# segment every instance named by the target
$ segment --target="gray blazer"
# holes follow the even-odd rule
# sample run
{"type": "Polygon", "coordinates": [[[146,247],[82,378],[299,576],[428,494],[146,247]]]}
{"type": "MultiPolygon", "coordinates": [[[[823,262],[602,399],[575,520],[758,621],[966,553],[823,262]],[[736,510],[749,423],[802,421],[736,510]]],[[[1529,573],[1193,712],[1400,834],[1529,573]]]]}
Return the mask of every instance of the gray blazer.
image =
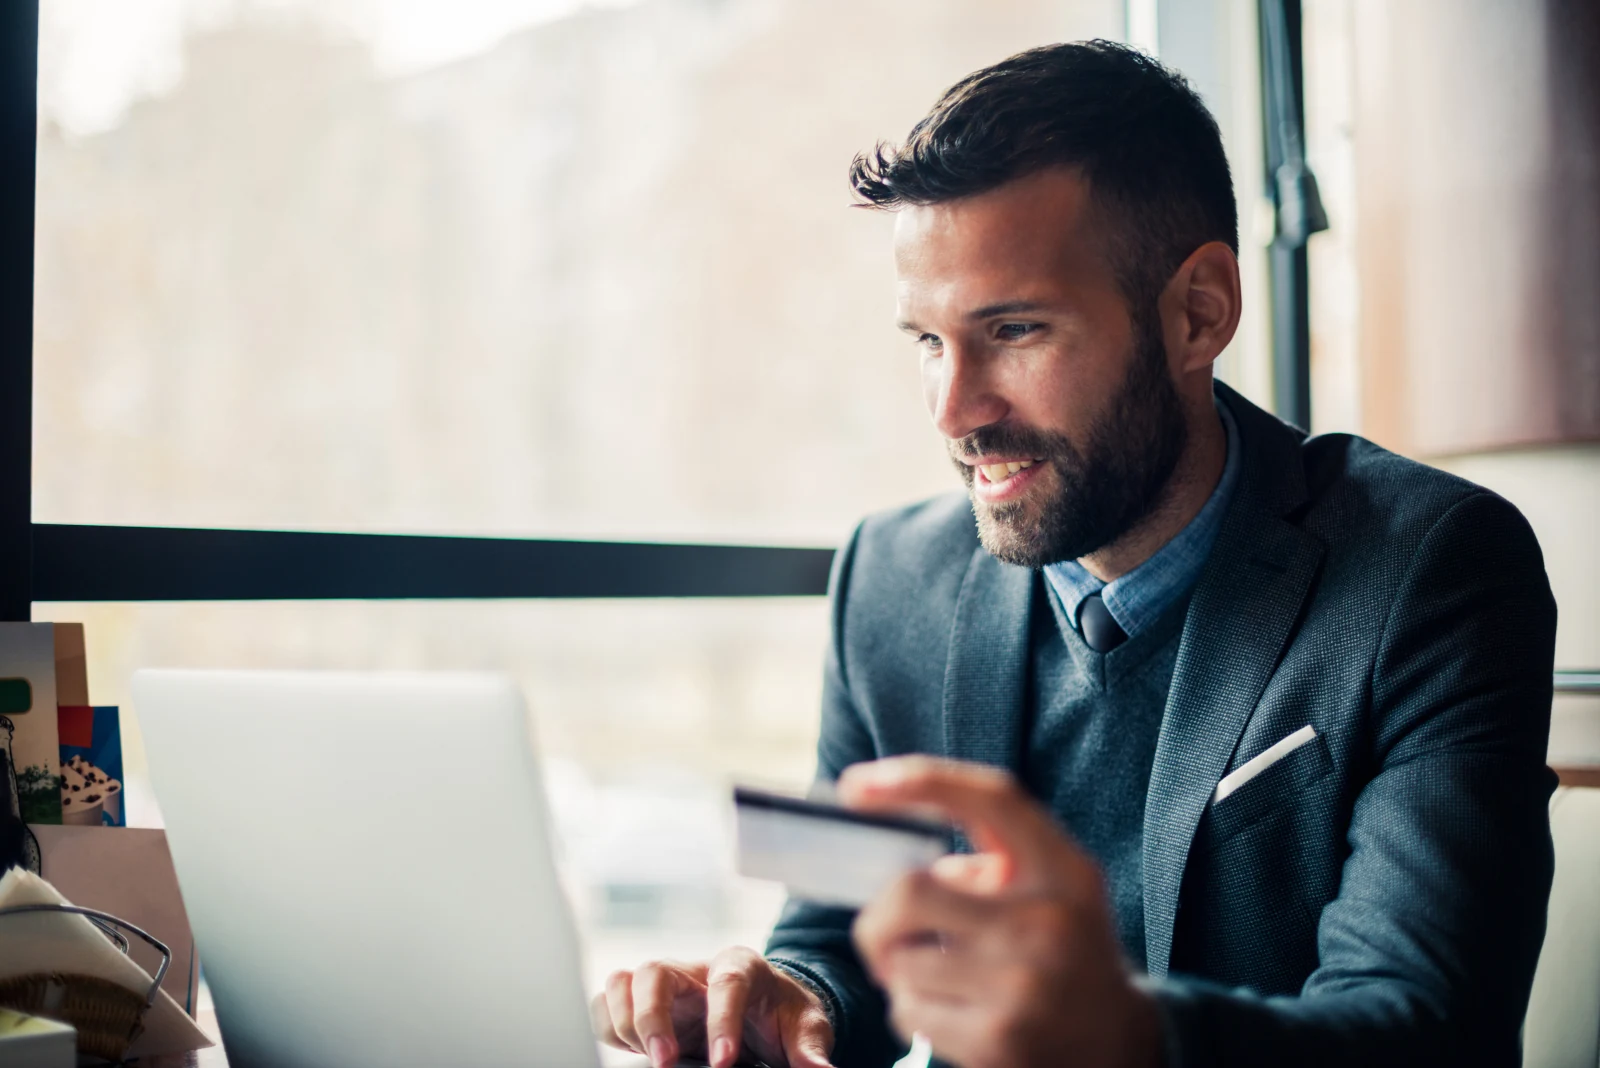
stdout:
{"type": "MultiPolygon", "coordinates": [[[[1545,765],[1556,611],[1535,537],[1515,507],[1488,491],[1345,434],[1307,437],[1218,384],[1240,430],[1243,476],[1189,607],[1148,789],[1142,850],[1148,981],[1163,1007],[1172,1065],[1515,1064],[1554,865],[1546,809],[1555,778],[1545,765]],[[1224,775],[1309,723],[1317,736],[1216,804],[1211,796],[1224,775]]],[[[966,496],[953,495],[864,520],[836,559],[817,774],[830,780],[851,763],[919,751],[1018,769],[1027,728],[1028,626],[1037,573],[1000,563],[980,547],[966,496]]],[[[848,937],[852,913],[791,902],[774,933],[767,953],[791,962],[832,994],[838,1066],[888,1065],[904,1048],[886,1028],[884,1000],[864,974],[848,937]]]]}

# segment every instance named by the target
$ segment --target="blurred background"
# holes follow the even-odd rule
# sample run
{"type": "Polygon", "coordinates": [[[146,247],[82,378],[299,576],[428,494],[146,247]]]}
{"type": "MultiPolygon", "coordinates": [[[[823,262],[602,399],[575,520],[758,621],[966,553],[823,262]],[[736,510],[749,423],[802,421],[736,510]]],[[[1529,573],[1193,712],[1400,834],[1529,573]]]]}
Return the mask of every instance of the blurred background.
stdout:
{"type": "MultiPolygon", "coordinates": [[[[894,329],[888,217],[852,209],[844,171],[854,152],[903,136],[943,88],[972,70],[1032,45],[1093,36],[1133,41],[1185,72],[1218,116],[1235,172],[1248,314],[1218,373],[1260,404],[1275,402],[1270,254],[1276,228],[1266,179],[1258,2],[1249,0],[43,0],[40,33],[33,500],[35,522],[428,533],[833,546],[861,515],[957,487],[919,398],[915,351],[894,329]]],[[[1490,486],[1520,505],[1538,531],[1561,609],[1557,667],[1600,663],[1600,15],[1588,4],[1502,0],[1300,0],[1305,147],[1330,225],[1308,242],[1311,430],[1356,433],[1490,486]]],[[[85,621],[94,701],[123,704],[132,821],[157,824],[125,684],[136,666],[496,669],[519,677],[537,721],[563,853],[593,975],[651,956],[699,957],[733,941],[759,945],[781,902],[776,889],[732,876],[724,798],[733,780],[799,789],[811,774],[827,613],[822,598],[670,600],[37,604],[33,618],[85,621]]],[[[1558,701],[1551,761],[1600,765],[1600,708],[1577,697],[1558,701]]]]}

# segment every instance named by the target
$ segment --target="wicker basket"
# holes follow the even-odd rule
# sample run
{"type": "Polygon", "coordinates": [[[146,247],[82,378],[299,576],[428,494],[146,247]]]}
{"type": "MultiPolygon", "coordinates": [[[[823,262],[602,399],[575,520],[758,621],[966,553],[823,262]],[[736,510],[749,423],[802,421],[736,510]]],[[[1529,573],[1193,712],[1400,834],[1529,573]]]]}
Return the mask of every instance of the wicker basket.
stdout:
{"type": "Polygon", "coordinates": [[[69,1024],[77,1030],[77,1049],[80,1055],[89,1055],[115,1062],[122,1060],[128,1048],[143,1030],[141,1019],[147,1003],[145,996],[104,979],[78,975],[54,973],[50,974],[31,974],[0,980],[0,1006],[69,1024]]]}

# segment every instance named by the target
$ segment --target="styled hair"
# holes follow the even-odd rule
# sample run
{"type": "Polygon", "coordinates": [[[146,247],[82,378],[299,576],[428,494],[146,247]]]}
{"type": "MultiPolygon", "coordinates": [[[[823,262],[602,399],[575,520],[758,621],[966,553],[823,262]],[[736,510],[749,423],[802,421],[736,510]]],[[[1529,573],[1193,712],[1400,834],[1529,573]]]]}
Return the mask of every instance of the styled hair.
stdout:
{"type": "Polygon", "coordinates": [[[1114,42],[1098,40],[1032,48],[971,74],[948,89],[898,148],[884,143],[853,160],[849,180],[862,205],[886,209],[946,202],[988,191],[1051,166],[1075,168],[1085,179],[1116,276],[1137,317],[1149,310],[1174,272],[1195,249],[1210,241],[1223,241],[1238,253],[1237,212],[1228,165],[1216,121],[1184,78],[1138,50],[1114,42]]]}

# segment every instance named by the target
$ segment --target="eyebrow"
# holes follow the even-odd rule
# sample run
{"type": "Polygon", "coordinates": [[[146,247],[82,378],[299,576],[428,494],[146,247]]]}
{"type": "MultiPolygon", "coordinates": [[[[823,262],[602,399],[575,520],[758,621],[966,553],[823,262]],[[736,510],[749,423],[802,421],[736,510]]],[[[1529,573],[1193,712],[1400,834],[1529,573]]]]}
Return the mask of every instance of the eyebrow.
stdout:
{"type": "MultiPolygon", "coordinates": [[[[1044,306],[1037,302],[1019,300],[998,303],[982,306],[967,313],[965,319],[976,322],[997,317],[1039,311],[1044,306]]],[[[920,333],[922,329],[910,320],[899,320],[896,325],[900,330],[913,333],[920,333]]]]}
{"type": "Polygon", "coordinates": [[[977,321],[1001,316],[1038,311],[1043,306],[1036,302],[1019,300],[999,303],[983,306],[968,313],[966,317],[970,320],[977,321]]]}

